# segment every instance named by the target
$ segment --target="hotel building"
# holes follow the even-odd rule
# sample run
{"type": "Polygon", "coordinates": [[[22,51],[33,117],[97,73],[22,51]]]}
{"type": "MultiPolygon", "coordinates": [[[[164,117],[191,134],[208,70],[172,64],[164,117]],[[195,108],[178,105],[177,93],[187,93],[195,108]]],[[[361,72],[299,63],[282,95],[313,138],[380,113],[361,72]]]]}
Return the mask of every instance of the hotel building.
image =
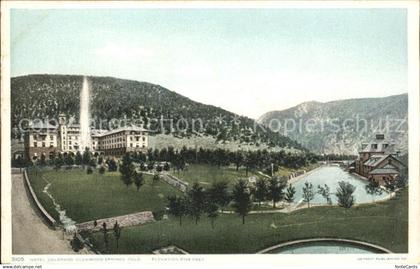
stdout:
{"type": "Polygon", "coordinates": [[[355,172],[364,177],[373,179],[381,184],[382,184],[387,180],[392,180],[399,175],[400,171],[406,167],[398,157],[398,152],[394,148],[392,141],[386,140],[384,134],[377,134],[373,140],[368,143],[362,144],[362,149],[359,153],[359,158],[355,162],[355,172]]]}
{"type": "MultiPolygon", "coordinates": [[[[48,159],[52,158],[55,154],[72,152],[75,153],[83,151],[80,130],[80,125],[71,123],[67,125],[65,115],[60,115],[58,126],[42,122],[33,122],[28,128],[24,138],[25,152],[28,159],[35,160],[39,158],[43,155],[48,159]]],[[[89,150],[94,153],[104,154],[106,156],[112,156],[119,157],[123,155],[127,152],[146,151],[148,147],[148,130],[138,127],[129,126],[111,130],[105,130],[91,129],[90,136],[91,139],[88,145],[89,150]]]]}

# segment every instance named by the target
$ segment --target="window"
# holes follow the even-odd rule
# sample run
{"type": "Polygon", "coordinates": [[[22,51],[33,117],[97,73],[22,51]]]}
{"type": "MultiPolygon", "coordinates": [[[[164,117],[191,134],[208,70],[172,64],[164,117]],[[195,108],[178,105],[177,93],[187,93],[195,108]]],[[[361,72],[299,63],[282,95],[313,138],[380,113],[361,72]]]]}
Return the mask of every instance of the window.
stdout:
{"type": "Polygon", "coordinates": [[[54,146],[54,142],[50,142],[50,147],[53,147],[54,146]]]}
{"type": "Polygon", "coordinates": [[[69,145],[72,145],[72,143],[73,142],[69,141],[69,145]]]}
{"type": "Polygon", "coordinates": [[[34,142],[34,147],[37,147],[37,142],[34,142]]]}
{"type": "Polygon", "coordinates": [[[372,144],[372,148],[375,149],[377,149],[378,144],[377,146],[377,144],[372,144]]]}
{"type": "Polygon", "coordinates": [[[130,147],[133,147],[133,143],[130,143],[130,147]]]}
{"type": "Polygon", "coordinates": [[[144,137],[142,137],[142,140],[145,141],[147,139],[144,137]]]}
{"type": "Polygon", "coordinates": [[[388,148],[388,144],[383,144],[383,148],[385,149],[388,148]]]}
{"type": "Polygon", "coordinates": [[[45,147],[45,142],[42,142],[42,147],[45,147]]]}
{"type": "Polygon", "coordinates": [[[54,139],[53,135],[50,135],[50,140],[54,140],[54,139]]]}
{"type": "Polygon", "coordinates": [[[136,137],[136,141],[139,141],[139,137],[136,137]]]}

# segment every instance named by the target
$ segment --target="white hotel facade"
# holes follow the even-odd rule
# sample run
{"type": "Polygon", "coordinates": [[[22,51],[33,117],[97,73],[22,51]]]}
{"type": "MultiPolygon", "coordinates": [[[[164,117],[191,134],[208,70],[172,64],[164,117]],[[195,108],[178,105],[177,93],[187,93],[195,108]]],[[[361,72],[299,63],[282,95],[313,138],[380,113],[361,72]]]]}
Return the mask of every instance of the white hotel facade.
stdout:
{"type": "MultiPolygon", "coordinates": [[[[46,160],[59,153],[75,153],[83,151],[80,130],[80,125],[76,124],[67,124],[65,115],[59,115],[59,125],[57,126],[46,123],[37,122],[30,125],[26,133],[24,141],[27,158],[31,160],[36,160],[45,154],[46,160]]],[[[127,152],[146,151],[148,147],[148,130],[140,127],[127,126],[112,130],[105,130],[91,129],[90,143],[88,145],[89,150],[94,153],[104,154],[106,156],[112,156],[119,157],[123,155],[127,152]]]]}

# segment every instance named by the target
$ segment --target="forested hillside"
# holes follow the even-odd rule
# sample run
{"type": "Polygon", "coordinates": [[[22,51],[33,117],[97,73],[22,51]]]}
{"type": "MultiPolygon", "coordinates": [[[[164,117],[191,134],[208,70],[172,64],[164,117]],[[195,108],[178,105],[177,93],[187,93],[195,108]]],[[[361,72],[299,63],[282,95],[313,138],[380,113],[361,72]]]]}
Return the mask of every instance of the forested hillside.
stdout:
{"type": "MultiPolygon", "coordinates": [[[[273,132],[264,130],[253,119],[242,117],[218,107],[202,104],[155,84],[107,77],[88,77],[91,90],[91,115],[98,125],[100,120],[122,119],[135,119],[142,122],[158,133],[171,134],[176,137],[185,137],[206,135],[214,137],[219,143],[234,141],[238,143],[250,145],[258,145],[263,144],[272,147],[303,149],[298,143],[288,138],[273,132]],[[163,125],[156,120],[163,118],[165,119],[163,125]],[[198,128],[202,125],[196,120],[201,120],[203,128],[198,128]],[[195,128],[192,127],[195,119],[195,128]]],[[[12,137],[16,138],[21,135],[16,127],[21,119],[26,118],[30,119],[41,118],[57,118],[60,113],[65,113],[69,117],[73,117],[77,120],[79,116],[79,94],[82,87],[83,77],[72,75],[30,75],[12,78],[11,82],[12,122],[12,137]]]]}

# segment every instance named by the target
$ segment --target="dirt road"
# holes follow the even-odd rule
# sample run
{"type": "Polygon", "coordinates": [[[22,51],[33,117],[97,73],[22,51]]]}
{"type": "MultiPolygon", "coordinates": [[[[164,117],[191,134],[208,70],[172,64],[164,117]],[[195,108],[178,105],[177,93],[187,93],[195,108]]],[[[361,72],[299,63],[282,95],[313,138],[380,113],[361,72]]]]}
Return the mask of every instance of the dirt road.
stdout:
{"type": "Polygon", "coordinates": [[[12,177],[12,254],[77,254],[71,249],[68,237],[65,240],[61,231],[50,229],[42,220],[34,208],[33,203],[28,194],[24,185],[24,180],[22,174],[13,174],[12,177]]]}

